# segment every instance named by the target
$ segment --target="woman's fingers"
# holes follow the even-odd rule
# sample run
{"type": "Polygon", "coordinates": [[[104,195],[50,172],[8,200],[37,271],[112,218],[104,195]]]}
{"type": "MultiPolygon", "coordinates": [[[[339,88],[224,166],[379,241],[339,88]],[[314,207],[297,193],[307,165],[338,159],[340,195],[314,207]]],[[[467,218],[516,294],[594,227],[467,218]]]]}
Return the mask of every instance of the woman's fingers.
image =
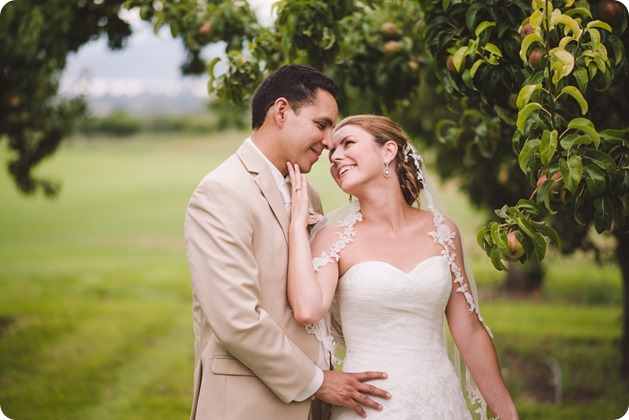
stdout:
{"type": "Polygon", "coordinates": [[[289,162],[286,163],[288,169],[289,177],[292,186],[295,180],[295,173],[293,165],[289,162]]]}
{"type": "Polygon", "coordinates": [[[292,190],[291,193],[291,220],[300,224],[308,224],[308,219],[309,199],[307,189],[307,179],[305,174],[302,174],[298,165],[293,163],[287,162],[287,166],[292,190]]]}
{"type": "Polygon", "coordinates": [[[307,196],[306,192],[307,183],[307,179],[305,174],[301,174],[298,164],[293,164],[287,161],[287,166],[289,174],[291,184],[293,192],[292,193],[294,196],[300,192],[305,196],[307,196]]]}
{"type": "Polygon", "coordinates": [[[295,174],[294,179],[292,182],[292,186],[294,191],[300,191],[302,186],[303,177],[301,174],[299,166],[296,164],[294,164],[293,168],[294,176],[295,174]]]}

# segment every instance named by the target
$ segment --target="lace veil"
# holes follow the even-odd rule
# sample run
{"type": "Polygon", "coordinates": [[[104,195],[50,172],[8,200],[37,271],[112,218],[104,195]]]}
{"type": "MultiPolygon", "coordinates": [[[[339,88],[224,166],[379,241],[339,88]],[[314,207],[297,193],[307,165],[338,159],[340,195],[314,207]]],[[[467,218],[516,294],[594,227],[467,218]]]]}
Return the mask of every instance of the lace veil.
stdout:
{"type": "MultiPolygon", "coordinates": [[[[406,163],[412,163],[417,170],[417,178],[423,187],[421,194],[415,205],[432,212],[435,229],[430,235],[435,243],[443,247],[441,254],[447,258],[449,267],[452,273],[453,285],[457,291],[463,294],[469,306],[470,313],[474,313],[485,327],[489,335],[493,338],[491,331],[485,324],[479,310],[477,290],[472,271],[463,253],[464,268],[456,262],[457,252],[464,253],[456,248],[454,240],[456,235],[444,221],[444,216],[436,206],[434,191],[427,179],[425,173],[423,159],[412,144],[407,143],[404,149],[406,163]]],[[[338,261],[341,257],[340,253],[345,247],[350,246],[355,236],[354,225],[362,221],[359,202],[355,197],[350,202],[333,211],[317,222],[310,231],[311,241],[324,226],[333,224],[338,239],[328,250],[313,258],[313,266],[316,271],[333,261],[338,261]]],[[[344,346],[344,342],[338,307],[338,302],[334,299],[329,316],[316,323],[306,327],[307,331],[315,336],[330,353],[333,365],[337,367],[343,362],[340,354],[344,352],[338,346],[344,346]]],[[[482,419],[487,419],[487,406],[462,359],[448,329],[446,319],[443,335],[450,359],[459,378],[469,406],[482,419]]]]}

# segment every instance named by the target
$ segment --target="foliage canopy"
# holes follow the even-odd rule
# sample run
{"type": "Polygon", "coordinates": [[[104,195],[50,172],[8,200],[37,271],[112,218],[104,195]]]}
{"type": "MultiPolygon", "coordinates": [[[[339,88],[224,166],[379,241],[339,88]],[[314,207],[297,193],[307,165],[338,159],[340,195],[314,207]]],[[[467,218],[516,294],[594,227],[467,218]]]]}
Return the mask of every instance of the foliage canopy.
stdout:
{"type": "Polygon", "coordinates": [[[446,178],[456,178],[475,204],[496,209],[494,219],[478,233],[478,241],[497,268],[504,269],[504,260],[543,260],[548,240],[559,244],[565,252],[592,246],[587,234],[591,225],[598,231],[626,235],[628,214],[629,84],[627,13],[621,4],[610,0],[481,0],[361,1],[283,0],[275,3],[276,19],[270,27],[262,26],[246,1],[146,0],[82,0],[70,3],[58,0],[43,5],[33,0],[8,3],[0,18],[0,52],[2,59],[0,133],[17,156],[8,167],[19,188],[29,194],[40,188],[49,195],[56,191],[53,182],[32,177],[32,168],[55,149],[85,109],[82,100],[57,98],[58,76],[69,52],[106,33],[111,48],[121,48],[130,33],[129,25],[117,16],[121,7],[139,9],[141,17],[154,25],[156,31],[167,25],[174,37],[180,37],[189,53],[181,68],[184,74],[205,72],[207,66],[211,77],[209,91],[216,97],[244,107],[261,79],[284,62],[310,63],[331,75],[341,87],[340,113],[378,113],[388,115],[400,123],[411,137],[430,150],[433,168],[446,178]],[[224,42],[226,55],[205,64],[200,52],[206,44],[224,42]],[[226,65],[225,73],[215,74],[219,60],[226,65]]]}

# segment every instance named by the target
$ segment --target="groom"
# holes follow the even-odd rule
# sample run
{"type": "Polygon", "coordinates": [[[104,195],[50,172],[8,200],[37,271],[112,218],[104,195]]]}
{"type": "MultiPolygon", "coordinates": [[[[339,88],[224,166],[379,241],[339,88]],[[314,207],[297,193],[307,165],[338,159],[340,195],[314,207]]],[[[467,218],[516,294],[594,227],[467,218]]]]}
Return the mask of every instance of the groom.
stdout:
{"type": "MultiPolygon", "coordinates": [[[[261,83],[252,100],[252,133],[234,154],[204,178],[192,195],[185,219],[185,234],[187,257],[192,280],[195,353],[194,395],[191,418],[207,420],[224,419],[317,419],[329,408],[320,401],[347,406],[364,416],[363,406],[382,408],[367,395],[386,398],[387,392],[365,382],[386,377],[382,372],[345,373],[329,370],[328,358],[313,335],[306,333],[304,327],[295,321],[287,301],[286,290],[290,187],[285,181],[288,161],[299,164],[302,172],[308,173],[323,150],[330,147],[332,132],[337,120],[338,109],[335,97],[339,89],[331,79],[312,68],[299,65],[288,65],[282,67],[261,83]]],[[[312,187],[308,186],[312,207],[321,213],[321,202],[312,187]]]]}

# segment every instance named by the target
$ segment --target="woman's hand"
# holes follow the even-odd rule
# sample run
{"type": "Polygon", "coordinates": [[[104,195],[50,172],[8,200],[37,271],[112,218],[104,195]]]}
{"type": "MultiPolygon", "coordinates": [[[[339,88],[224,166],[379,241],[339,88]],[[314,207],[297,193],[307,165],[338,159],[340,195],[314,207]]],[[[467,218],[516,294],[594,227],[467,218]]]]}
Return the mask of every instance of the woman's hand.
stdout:
{"type": "Polygon", "coordinates": [[[309,206],[310,207],[308,192],[308,187],[306,175],[301,173],[298,165],[287,162],[287,166],[292,187],[291,196],[291,227],[301,228],[305,229],[310,222],[309,206]]]}

